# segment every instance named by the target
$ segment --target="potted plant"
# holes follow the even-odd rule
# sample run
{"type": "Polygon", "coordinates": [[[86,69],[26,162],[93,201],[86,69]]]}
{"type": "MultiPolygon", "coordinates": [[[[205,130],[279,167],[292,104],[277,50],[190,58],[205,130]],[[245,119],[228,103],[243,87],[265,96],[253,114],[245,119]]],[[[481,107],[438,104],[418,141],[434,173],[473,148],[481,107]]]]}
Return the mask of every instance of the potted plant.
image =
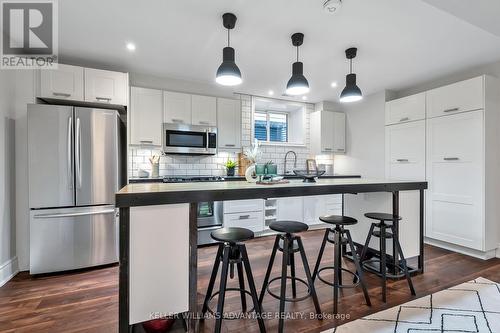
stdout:
{"type": "Polygon", "coordinates": [[[230,159],[229,159],[225,162],[224,167],[226,168],[227,176],[234,176],[235,174],[235,169],[237,166],[237,162],[230,159]]]}

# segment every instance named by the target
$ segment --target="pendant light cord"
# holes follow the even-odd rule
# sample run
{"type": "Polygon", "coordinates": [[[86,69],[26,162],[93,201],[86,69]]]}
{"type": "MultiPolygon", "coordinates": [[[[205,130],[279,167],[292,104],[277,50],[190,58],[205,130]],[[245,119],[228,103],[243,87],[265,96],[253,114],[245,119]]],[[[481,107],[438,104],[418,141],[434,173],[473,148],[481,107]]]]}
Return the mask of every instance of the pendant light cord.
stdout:
{"type": "Polygon", "coordinates": [[[297,61],[298,63],[299,59],[299,46],[296,46],[297,61]]]}
{"type": "Polygon", "coordinates": [[[228,37],[227,36],[228,42],[228,47],[230,47],[230,29],[227,29],[228,37]]]}
{"type": "Polygon", "coordinates": [[[352,70],[352,57],[350,60],[350,73],[351,75],[353,71],[352,70]]]}

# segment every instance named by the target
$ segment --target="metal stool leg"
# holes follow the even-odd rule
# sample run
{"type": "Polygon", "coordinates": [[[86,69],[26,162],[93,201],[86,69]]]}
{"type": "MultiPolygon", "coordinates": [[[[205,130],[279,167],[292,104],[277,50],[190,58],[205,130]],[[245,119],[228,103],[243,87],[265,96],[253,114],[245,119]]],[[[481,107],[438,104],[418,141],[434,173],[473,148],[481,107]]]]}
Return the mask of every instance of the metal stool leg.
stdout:
{"type": "MultiPolygon", "coordinates": [[[[360,256],[359,259],[360,265],[362,265],[362,264],[365,259],[369,246],[371,239],[375,226],[376,225],[372,223],[369,230],[368,235],[367,237],[360,256]]],[[[357,281],[357,277],[354,277],[353,279],[353,283],[356,283],[357,281]]],[[[360,272],[356,272],[358,276],[360,272]]]]}
{"type": "MultiPolygon", "coordinates": [[[[296,290],[295,271],[295,260],[293,250],[293,246],[292,244],[292,249],[291,249],[289,258],[290,258],[291,277],[293,278],[291,280],[292,284],[292,297],[295,298],[296,296],[296,290]]],[[[293,242],[291,243],[293,244],[293,242]]]]}
{"type": "Polygon", "coordinates": [[[393,226],[391,228],[393,232],[396,247],[399,254],[401,258],[401,260],[406,278],[411,292],[411,294],[415,296],[416,294],[410,275],[408,271],[406,258],[404,256],[398,237],[396,237],[396,229],[395,231],[393,226]]]}
{"type": "Polygon", "coordinates": [[[226,288],[228,275],[229,261],[229,255],[231,250],[229,245],[225,244],[224,247],[223,259],[221,276],[219,294],[216,316],[215,332],[220,333],[222,324],[225,295],[226,288]]]}
{"type": "Polygon", "coordinates": [[[245,246],[243,244],[239,246],[242,257],[243,262],[247,276],[247,279],[251,294],[253,303],[257,318],[259,327],[261,333],[265,333],[266,331],[265,325],[262,316],[262,312],[259,300],[258,301],[257,293],[250,264],[245,246]]]}
{"type": "Polygon", "coordinates": [[[300,237],[297,237],[296,239],[298,243],[299,251],[300,252],[307,280],[311,294],[318,318],[320,318],[321,311],[314,284],[307,259],[302,241],[300,237]]]}
{"type": "MultiPolygon", "coordinates": [[[[221,257],[223,253],[224,246],[225,245],[221,243],[220,242],[212,271],[212,272],[205,298],[202,309],[202,314],[205,315],[208,309],[208,303],[212,295],[215,282],[217,275],[221,257]]],[[[203,315],[202,318],[204,317],[203,315]]]]}
{"type": "Polygon", "coordinates": [[[343,231],[347,238],[350,247],[357,272],[362,289],[366,302],[368,306],[371,306],[371,303],[370,298],[368,293],[363,275],[363,271],[362,271],[356,250],[350,234],[350,230],[344,229],[343,231]]]}
{"type": "Polygon", "coordinates": [[[380,257],[381,255],[380,262],[380,272],[382,276],[382,299],[385,304],[386,300],[386,274],[387,270],[386,263],[386,225],[382,222],[380,226],[380,257]]]}
{"type": "Polygon", "coordinates": [[[342,274],[340,268],[340,259],[341,261],[340,254],[340,242],[341,244],[340,237],[340,231],[337,226],[335,229],[334,240],[335,240],[334,249],[334,308],[333,313],[336,314],[338,313],[338,299],[340,280],[340,274],[342,274]]]}
{"type": "Polygon", "coordinates": [[[315,266],[312,276],[312,280],[314,281],[317,275],[321,262],[326,244],[328,237],[331,231],[330,229],[326,229],[320,249],[315,266]]]}
{"type": "Polygon", "coordinates": [[[240,261],[237,265],[238,276],[240,291],[241,302],[242,308],[242,312],[246,312],[247,308],[246,299],[245,286],[243,270],[243,265],[240,261]]]}
{"type": "Polygon", "coordinates": [[[276,254],[279,244],[280,235],[277,235],[275,239],[274,245],[272,251],[268,266],[263,284],[260,295],[259,300],[259,302],[262,306],[263,299],[266,292],[267,287],[272,269],[276,254]]]}
{"type": "Polygon", "coordinates": [[[289,258],[289,251],[290,235],[284,235],[283,252],[282,264],[281,281],[280,301],[279,312],[279,322],[278,333],[284,333],[284,315],[285,307],[286,289],[287,265],[289,258]]]}

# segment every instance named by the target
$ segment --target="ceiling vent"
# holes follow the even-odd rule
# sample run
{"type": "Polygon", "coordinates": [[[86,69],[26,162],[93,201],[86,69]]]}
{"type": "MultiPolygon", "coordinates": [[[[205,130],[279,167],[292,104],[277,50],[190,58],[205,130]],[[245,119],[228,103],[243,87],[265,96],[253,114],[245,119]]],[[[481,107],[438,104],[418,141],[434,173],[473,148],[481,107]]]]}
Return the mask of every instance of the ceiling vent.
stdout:
{"type": "Polygon", "coordinates": [[[342,0],[326,0],[323,4],[323,8],[325,12],[330,14],[334,14],[338,12],[342,6],[342,0]]]}

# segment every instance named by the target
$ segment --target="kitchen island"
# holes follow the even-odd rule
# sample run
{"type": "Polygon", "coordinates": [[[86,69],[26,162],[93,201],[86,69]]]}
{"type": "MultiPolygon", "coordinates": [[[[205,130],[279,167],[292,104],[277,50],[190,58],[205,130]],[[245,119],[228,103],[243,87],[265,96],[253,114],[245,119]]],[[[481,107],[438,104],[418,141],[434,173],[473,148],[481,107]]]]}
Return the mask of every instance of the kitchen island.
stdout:
{"type": "MultiPolygon", "coordinates": [[[[424,191],[427,187],[427,181],[401,181],[352,178],[350,179],[320,179],[315,183],[304,183],[299,180],[293,180],[286,184],[272,185],[259,185],[241,181],[197,183],[176,183],[172,184],[152,183],[129,184],[116,194],[116,205],[120,210],[120,248],[119,333],[130,332],[133,324],[143,322],[159,316],[188,312],[193,315],[197,313],[197,223],[197,202],[273,198],[284,197],[383,192],[392,193],[392,210],[395,215],[399,215],[399,191],[420,191],[420,216],[419,227],[420,251],[417,271],[423,272],[423,243],[424,191]]],[[[189,332],[197,331],[196,320],[189,320],[189,332]]]]}

